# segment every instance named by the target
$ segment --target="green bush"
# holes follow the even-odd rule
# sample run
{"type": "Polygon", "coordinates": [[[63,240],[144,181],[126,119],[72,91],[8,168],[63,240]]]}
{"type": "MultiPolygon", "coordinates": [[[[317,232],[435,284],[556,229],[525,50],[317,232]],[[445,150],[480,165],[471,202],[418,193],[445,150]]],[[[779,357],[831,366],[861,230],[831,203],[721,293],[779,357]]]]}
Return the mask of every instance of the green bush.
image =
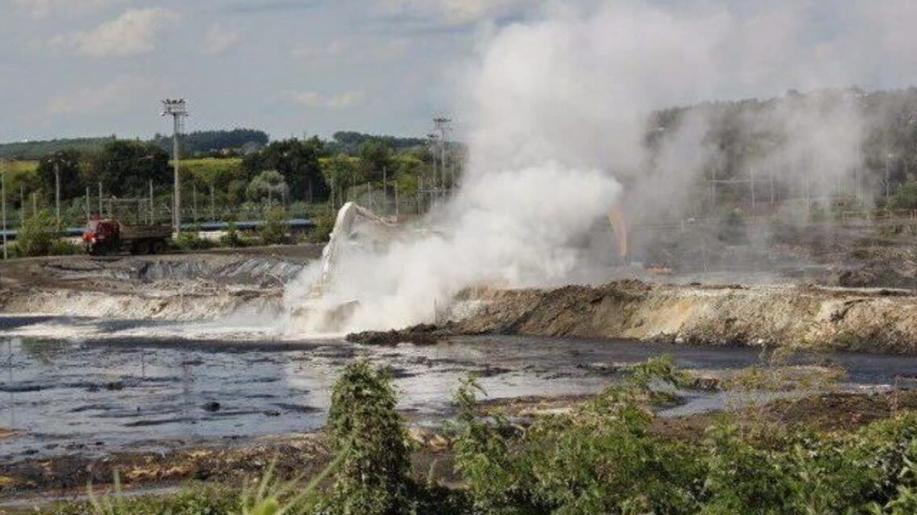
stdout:
{"type": "Polygon", "coordinates": [[[85,502],[76,502],[53,505],[42,512],[58,515],[160,515],[164,514],[177,515],[229,515],[237,513],[240,502],[239,494],[229,488],[210,486],[191,486],[185,488],[175,495],[167,497],[149,496],[132,497],[122,495],[119,487],[114,494],[98,498],[90,493],[90,500],[85,502]]]}
{"type": "Polygon", "coordinates": [[[172,242],[174,247],[180,250],[188,251],[199,250],[204,250],[212,248],[216,246],[215,242],[207,239],[201,238],[196,230],[180,232],[177,237],[173,238],[172,242]]]}
{"type": "Polygon", "coordinates": [[[220,246],[237,248],[246,246],[246,241],[241,237],[235,222],[229,222],[228,224],[226,233],[220,238],[220,246]]]}
{"type": "Polygon", "coordinates": [[[917,209],[917,181],[910,181],[901,186],[893,197],[890,199],[888,208],[892,209],[917,209]]]}
{"type": "Polygon", "coordinates": [[[56,221],[53,215],[47,210],[42,210],[27,219],[18,232],[15,244],[16,253],[21,257],[46,256],[51,254],[59,240],[59,236],[56,226],[56,221]]]}
{"type": "Polygon", "coordinates": [[[397,513],[407,502],[410,485],[410,444],[402,419],[395,409],[397,400],[389,375],[383,370],[375,370],[366,361],[357,361],[346,368],[334,386],[328,424],[334,451],[344,457],[336,477],[330,502],[334,513],[375,514],[397,513]]]}
{"type": "Polygon", "coordinates": [[[914,513],[917,486],[914,465],[917,454],[917,416],[909,414],[873,424],[852,434],[820,434],[794,427],[781,432],[741,430],[727,420],[714,425],[703,442],[685,442],[659,437],[648,431],[654,415],[646,407],[660,388],[673,388],[684,380],[669,360],[656,360],[636,367],[628,384],[612,387],[572,413],[543,417],[518,436],[509,436],[502,420],[474,415],[474,389],[468,382],[459,389],[459,429],[454,445],[457,472],[461,474],[478,513],[695,513],[718,514],[745,513],[791,514],[804,513],[914,513]]]}
{"type": "Polygon", "coordinates": [[[263,244],[270,245],[285,244],[289,242],[287,216],[286,212],[283,208],[277,207],[269,210],[266,215],[264,225],[262,225],[259,231],[259,236],[263,244]]]}
{"type": "Polygon", "coordinates": [[[336,220],[336,217],[334,213],[323,213],[312,217],[315,223],[315,227],[309,231],[307,241],[314,243],[323,243],[328,241],[331,233],[333,231],[336,220]]]}

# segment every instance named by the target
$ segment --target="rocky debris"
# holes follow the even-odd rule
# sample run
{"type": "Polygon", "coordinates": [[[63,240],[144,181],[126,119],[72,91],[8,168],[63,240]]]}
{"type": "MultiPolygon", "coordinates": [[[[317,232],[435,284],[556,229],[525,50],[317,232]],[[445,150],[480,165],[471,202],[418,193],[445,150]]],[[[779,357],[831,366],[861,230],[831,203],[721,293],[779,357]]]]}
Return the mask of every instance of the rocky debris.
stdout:
{"type": "Polygon", "coordinates": [[[447,326],[441,327],[430,324],[421,324],[400,330],[380,331],[367,331],[348,334],[345,339],[350,342],[364,345],[377,346],[393,346],[403,343],[410,343],[416,345],[434,345],[445,338],[454,334],[447,326]]]}

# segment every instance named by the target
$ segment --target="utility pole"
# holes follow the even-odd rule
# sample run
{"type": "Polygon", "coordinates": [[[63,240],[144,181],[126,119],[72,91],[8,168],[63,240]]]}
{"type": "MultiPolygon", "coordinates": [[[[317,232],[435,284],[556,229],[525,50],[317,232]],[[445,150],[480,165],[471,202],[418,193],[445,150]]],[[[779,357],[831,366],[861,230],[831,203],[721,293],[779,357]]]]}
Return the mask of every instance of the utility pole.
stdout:
{"type": "Polygon", "coordinates": [[[90,188],[88,185],[85,189],[85,204],[87,219],[87,224],[91,219],[91,207],[90,192],[90,188]]]}
{"type": "Polygon", "coordinates": [[[25,224],[25,218],[26,220],[25,212],[26,206],[25,208],[24,193],[24,185],[20,183],[20,226],[25,224]]]}
{"type": "Polygon", "coordinates": [[[173,218],[173,224],[176,234],[181,233],[181,198],[179,173],[180,165],[180,149],[179,141],[184,119],[188,114],[185,99],[166,99],[162,101],[163,107],[162,116],[173,116],[173,153],[174,179],[173,218]]]}
{"type": "Polygon", "coordinates": [[[193,184],[193,215],[194,223],[196,224],[198,220],[198,213],[197,206],[198,208],[197,199],[197,193],[196,184],[193,184]]]}
{"type": "Polygon", "coordinates": [[[886,157],[885,165],[885,198],[887,203],[890,196],[890,160],[894,158],[894,154],[888,153],[886,157]]]}
{"type": "Polygon", "coordinates": [[[210,215],[211,221],[216,222],[215,211],[215,207],[214,186],[211,182],[210,186],[210,215]]]}
{"type": "Polygon", "coordinates": [[[98,213],[100,218],[103,218],[103,190],[101,181],[99,182],[98,183],[98,196],[99,208],[98,213]]]}
{"type": "Polygon", "coordinates": [[[56,216],[57,228],[60,229],[61,227],[60,199],[60,179],[59,160],[59,156],[56,156],[54,163],[55,185],[56,190],[55,194],[56,202],[56,216]]]}
{"type": "Polygon", "coordinates": [[[148,183],[149,193],[149,221],[150,225],[155,224],[155,215],[154,196],[153,181],[149,179],[148,183]]]}
{"type": "MultiPolygon", "coordinates": [[[[436,188],[438,183],[437,167],[437,163],[436,140],[438,139],[438,135],[434,133],[431,133],[427,135],[428,139],[431,150],[432,162],[433,166],[432,171],[432,186],[431,188],[435,196],[436,192],[436,188]]],[[[439,171],[442,173],[442,170],[439,171]]]]}
{"type": "MultiPolygon", "coordinates": [[[[445,188],[445,177],[447,168],[446,155],[446,151],[447,133],[450,129],[449,124],[451,123],[451,119],[444,117],[438,117],[434,119],[435,128],[440,132],[440,138],[439,142],[440,146],[441,168],[441,184],[444,190],[445,188]]],[[[451,179],[450,188],[453,188],[454,179],[454,175],[450,175],[451,179]]]]}
{"type": "Polygon", "coordinates": [[[7,236],[6,198],[5,180],[6,170],[5,161],[1,161],[0,165],[4,165],[0,169],[0,211],[2,211],[2,228],[3,232],[2,236],[3,250],[3,258],[4,260],[8,259],[7,236]]]}
{"type": "Polygon", "coordinates": [[[755,171],[754,167],[750,167],[749,171],[750,175],[750,184],[751,196],[752,210],[753,216],[756,212],[756,202],[755,179],[755,171]]]}

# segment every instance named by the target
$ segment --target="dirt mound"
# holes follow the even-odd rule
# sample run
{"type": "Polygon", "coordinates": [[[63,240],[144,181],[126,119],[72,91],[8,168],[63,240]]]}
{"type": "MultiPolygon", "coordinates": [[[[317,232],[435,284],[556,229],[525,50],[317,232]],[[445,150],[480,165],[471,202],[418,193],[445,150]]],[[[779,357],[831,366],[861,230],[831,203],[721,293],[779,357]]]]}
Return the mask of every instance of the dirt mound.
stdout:
{"type": "Polygon", "coordinates": [[[594,338],[622,338],[708,345],[742,345],[917,354],[917,298],[897,292],[789,286],[697,286],[651,285],[636,281],[622,281],[595,287],[572,286],[551,290],[485,290],[465,297],[464,302],[477,302],[472,314],[457,320],[455,330],[461,333],[492,333],[594,338]]]}

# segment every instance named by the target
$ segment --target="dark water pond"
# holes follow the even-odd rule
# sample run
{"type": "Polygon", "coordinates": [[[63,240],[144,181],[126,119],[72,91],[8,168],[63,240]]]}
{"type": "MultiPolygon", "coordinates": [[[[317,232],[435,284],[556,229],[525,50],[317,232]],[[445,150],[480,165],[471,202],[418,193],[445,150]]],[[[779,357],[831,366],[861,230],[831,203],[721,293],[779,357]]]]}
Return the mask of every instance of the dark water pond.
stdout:
{"type": "MultiPolygon", "coordinates": [[[[162,449],[213,441],[244,441],[258,436],[315,430],[325,423],[331,387],[340,368],[359,356],[391,367],[405,415],[417,424],[436,424],[450,414],[449,400],[460,379],[474,373],[491,398],[570,395],[596,392],[619,377],[610,364],[634,363],[662,353],[673,355],[683,368],[727,369],[747,366],[760,361],[757,350],[734,348],[702,348],[621,341],[599,341],[499,336],[461,337],[430,347],[368,348],[338,340],[270,341],[187,340],[173,337],[148,337],[57,339],[3,336],[4,331],[21,330],[31,324],[48,324],[49,318],[0,318],[0,426],[22,434],[0,441],[0,460],[72,453],[102,454],[117,451],[162,449]]],[[[799,357],[800,361],[834,361],[849,369],[849,387],[891,384],[896,375],[917,375],[917,358],[839,354],[799,357]]],[[[682,413],[720,407],[724,401],[716,394],[689,391],[686,404],[672,413],[682,413]]],[[[61,319],[54,322],[74,326],[86,322],[76,319],[61,319]]]]}

